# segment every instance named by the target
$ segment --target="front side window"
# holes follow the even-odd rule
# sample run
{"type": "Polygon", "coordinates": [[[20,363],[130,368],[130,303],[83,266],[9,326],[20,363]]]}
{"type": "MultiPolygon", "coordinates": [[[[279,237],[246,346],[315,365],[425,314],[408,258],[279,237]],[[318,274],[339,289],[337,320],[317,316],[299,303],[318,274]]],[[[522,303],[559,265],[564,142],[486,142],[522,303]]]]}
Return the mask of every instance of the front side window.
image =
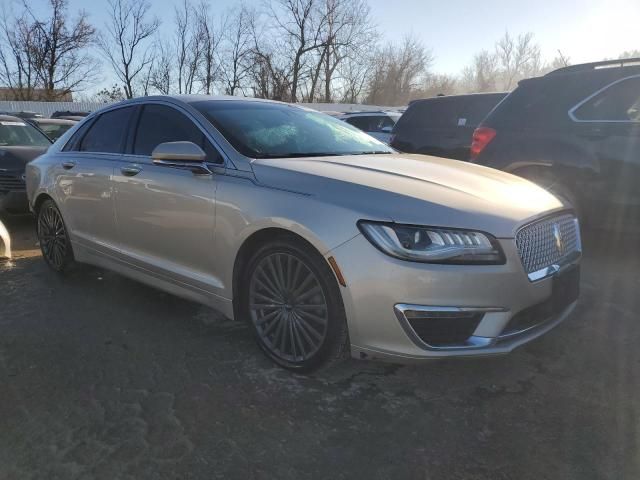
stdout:
{"type": "Polygon", "coordinates": [[[100,115],[91,126],[80,142],[78,150],[86,152],[117,153],[122,152],[130,117],[133,113],[133,107],[127,107],[106,112],[100,115]]]}
{"type": "Polygon", "coordinates": [[[285,158],[311,156],[330,156],[375,153],[393,153],[392,149],[374,138],[342,121],[327,115],[290,105],[267,102],[233,100],[221,101],[209,101],[195,102],[193,106],[203,114],[237,151],[250,158],[285,158]]]}
{"type": "Polygon", "coordinates": [[[619,82],[612,85],[592,98],[588,100],[575,110],[574,117],[580,121],[605,121],[628,122],[640,122],[640,77],[634,77],[619,82]]]}
{"type": "Polygon", "coordinates": [[[0,146],[19,146],[42,147],[48,147],[52,144],[49,139],[34,127],[22,121],[17,121],[2,120],[0,123],[0,146]]]}
{"type": "Polygon", "coordinates": [[[151,156],[153,150],[161,143],[180,141],[190,141],[201,147],[207,156],[207,161],[214,163],[222,163],[222,157],[206,138],[203,132],[185,115],[173,108],[163,105],[149,104],[144,106],[138,125],[133,147],[133,154],[151,156]]]}

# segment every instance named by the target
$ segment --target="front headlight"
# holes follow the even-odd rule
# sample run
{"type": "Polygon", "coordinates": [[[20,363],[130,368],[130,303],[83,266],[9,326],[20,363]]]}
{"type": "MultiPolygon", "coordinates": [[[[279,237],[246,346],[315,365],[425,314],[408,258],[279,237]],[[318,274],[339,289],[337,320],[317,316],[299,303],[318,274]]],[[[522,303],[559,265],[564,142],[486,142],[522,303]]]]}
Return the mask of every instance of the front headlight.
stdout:
{"type": "Polygon", "coordinates": [[[467,230],[398,224],[393,223],[365,221],[361,220],[358,225],[363,234],[373,245],[386,254],[399,259],[420,262],[447,264],[505,264],[505,258],[501,248],[495,238],[485,233],[467,230]]]}

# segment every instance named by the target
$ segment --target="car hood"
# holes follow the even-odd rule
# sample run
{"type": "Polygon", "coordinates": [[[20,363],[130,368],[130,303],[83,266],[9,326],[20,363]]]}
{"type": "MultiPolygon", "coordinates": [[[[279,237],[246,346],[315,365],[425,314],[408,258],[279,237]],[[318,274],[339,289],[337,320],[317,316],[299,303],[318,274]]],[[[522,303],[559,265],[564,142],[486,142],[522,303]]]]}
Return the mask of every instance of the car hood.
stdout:
{"type": "Polygon", "coordinates": [[[0,171],[24,171],[27,163],[32,160],[41,155],[47,151],[47,147],[28,147],[18,146],[12,147],[2,146],[0,149],[0,171]]]}
{"type": "Polygon", "coordinates": [[[561,202],[543,189],[524,179],[496,170],[468,163],[441,158],[418,155],[390,154],[281,159],[258,159],[251,162],[257,179],[263,185],[317,196],[342,207],[354,209],[365,218],[403,223],[476,229],[488,232],[498,237],[511,238],[519,226],[549,212],[565,208],[561,202]]]}

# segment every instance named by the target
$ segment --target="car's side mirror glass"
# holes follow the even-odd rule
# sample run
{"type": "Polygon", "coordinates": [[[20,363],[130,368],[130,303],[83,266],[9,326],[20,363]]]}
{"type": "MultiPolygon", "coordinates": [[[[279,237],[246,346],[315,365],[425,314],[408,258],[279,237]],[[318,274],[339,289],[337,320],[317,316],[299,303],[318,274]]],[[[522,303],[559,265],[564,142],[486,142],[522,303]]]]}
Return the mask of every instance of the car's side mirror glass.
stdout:
{"type": "Polygon", "coordinates": [[[381,132],[386,133],[391,133],[393,128],[394,127],[388,126],[386,126],[381,128],[381,132]]]}

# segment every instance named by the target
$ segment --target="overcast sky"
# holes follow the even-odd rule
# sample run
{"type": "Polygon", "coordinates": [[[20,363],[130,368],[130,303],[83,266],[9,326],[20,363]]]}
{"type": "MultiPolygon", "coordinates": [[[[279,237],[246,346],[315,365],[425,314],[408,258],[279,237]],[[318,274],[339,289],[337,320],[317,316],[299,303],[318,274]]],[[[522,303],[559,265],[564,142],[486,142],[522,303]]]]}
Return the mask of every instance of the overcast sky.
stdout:
{"type": "MultiPolygon", "coordinates": [[[[435,57],[434,72],[457,74],[471,59],[474,53],[484,48],[491,49],[495,41],[507,30],[513,34],[533,32],[536,40],[541,46],[545,59],[552,59],[559,49],[575,63],[599,60],[605,57],[617,57],[622,51],[640,49],[640,0],[537,0],[533,1],[513,0],[369,0],[373,17],[384,37],[399,41],[405,33],[413,32],[431,49],[435,57]]],[[[106,18],[107,0],[69,0],[73,11],[82,8],[87,10],[96,26],[101,27],[106,18]]],[[[152,0],[153,9],[168,29],[172,22],[173,6],[178,0],[152,0]]],[[[224,10],[237,4],[238,0],[210,0],[213,10],[224,10]]],[[[39,7],[46,5],[46,0],[28,0],[39,7]]],[[[261,5],[263,0],[246,0],[247,4],[261,5]]],[[[6,3],[12,0],[0,0],[6,3]]]]}

